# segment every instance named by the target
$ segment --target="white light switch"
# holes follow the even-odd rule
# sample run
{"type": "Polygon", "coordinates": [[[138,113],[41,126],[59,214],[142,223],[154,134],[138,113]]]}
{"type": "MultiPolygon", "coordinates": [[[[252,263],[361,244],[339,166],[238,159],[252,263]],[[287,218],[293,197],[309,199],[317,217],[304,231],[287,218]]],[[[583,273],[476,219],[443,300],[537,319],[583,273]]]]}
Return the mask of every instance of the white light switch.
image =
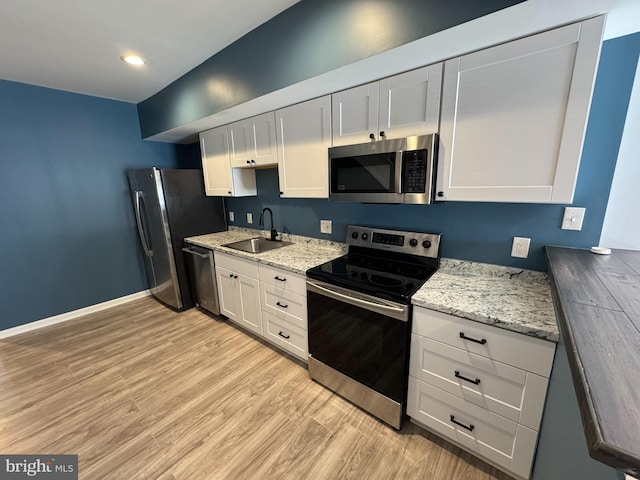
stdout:
{"type": "Polygon", "coordinates": [[[253,222],[253,217],[251,212],[247,212],[246,215],[246,219],[248,224],[252,224],[253,222]]]}
{"type": "Polygon", "coordinates": [[[332,233],[332,221],[330,220],[321,220],[320,223],[320,229],[321,233],[330,234],[332,233]]]}
{"type": "Polygon", "coordinates": [[[233,211],[229,211],[229,221],[233,222],[235,220],[235,216],[233,211]]]}
{"type": "Polygon", "coordinates": [[[581,230],[586,209],[581,207],[565,207],[564,215],[561,228],[567,230],[581,230]]]}

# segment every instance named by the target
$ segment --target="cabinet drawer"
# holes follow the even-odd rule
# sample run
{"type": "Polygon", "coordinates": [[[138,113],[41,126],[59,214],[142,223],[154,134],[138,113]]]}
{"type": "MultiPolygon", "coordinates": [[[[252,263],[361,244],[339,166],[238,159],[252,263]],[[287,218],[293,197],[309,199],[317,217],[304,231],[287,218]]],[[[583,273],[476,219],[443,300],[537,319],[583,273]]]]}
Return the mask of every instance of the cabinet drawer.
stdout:
{"type": "Polygon", "coordinates": [[[537,437],[537,432],[461,399],[413,377],[409,377],[409,387],[407,412],[415,421],[456,444],[502,468],[523,478],[529,478],[537,437]]]}
{"type": "Polygon", "coordinates": [[[244,275],[256,279],[258,278],[258,266],[257,262],[237,257],[219,252],[214,252],[215,265],[222,267],[234,273],[244,275]]]}
{"type": "Polygon", "coordinates": [[[462,349],[468,352],[473,353],[532,372],[547,378],[550,374],[555,350],[555,343],[454,316],[422,308],[416,307],[413,314],[413,333],[462,349]]]}
{"type": "Polygon", "coordinates": [[[412,333],[411,346],[410,374],[414,377],[437,387],[447,392],[537,431],[541,420],[548,380],[542,377],[480,355],[474,354],[412,333]]]}
{"type": "Polygon", "coordinates": [[[259,267],[259,273],[261,282],[273,285],[284,291],[288,291],[306,296],[306,277],[294,273],[286,270],[268,265],[260,264],[259,267]]]}
{"type": "Polygon", "coordinates": [[[291,322],[306,330],[307,330],[307,320],[306,297],[298,294],[283,290],[274,285],[260,282],[262,305],[263,309],[281,318],[285,317],[289,317],[291,322]]]}
{"type": "Polygon", "coordinates": [[[308,361],[308,349],[307,330],[301,328],[297,325],[291,322],[286,318],[277,317],[268,311],[263,311],[264,331],[265,338],[303,360],[308,361]]]}

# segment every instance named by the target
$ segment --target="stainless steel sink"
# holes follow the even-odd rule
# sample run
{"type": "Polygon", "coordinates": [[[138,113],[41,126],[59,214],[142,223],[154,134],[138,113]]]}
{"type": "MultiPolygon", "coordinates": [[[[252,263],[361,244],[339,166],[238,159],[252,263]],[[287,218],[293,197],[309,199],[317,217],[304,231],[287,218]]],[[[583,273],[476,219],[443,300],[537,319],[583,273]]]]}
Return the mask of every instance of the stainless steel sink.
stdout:
{"type": "Polygon", "coordinates": [[[292,242],[276,241],[261,237],[257,237],[226,244],[222,245],[222,246],[239,250],[250,253],[260,253],[284,247],[292,244],[292,242]]]}

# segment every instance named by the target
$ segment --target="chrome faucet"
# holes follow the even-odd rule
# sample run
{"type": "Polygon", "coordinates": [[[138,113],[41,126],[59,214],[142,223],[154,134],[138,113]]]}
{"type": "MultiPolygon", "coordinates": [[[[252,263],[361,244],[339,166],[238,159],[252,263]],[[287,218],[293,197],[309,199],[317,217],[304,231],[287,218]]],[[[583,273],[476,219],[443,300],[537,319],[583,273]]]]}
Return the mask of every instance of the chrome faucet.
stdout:
{"type": "Polygon", "coordinates": [[[276,230],[273,225],[273,213],[271,209],[267,207],[262,209],[259,220],[259,224],[260,226],[264,226],[264,217],[265,211],[268,211],[270,215],[270,240],[275,241],[278,234],[276,230]]]}

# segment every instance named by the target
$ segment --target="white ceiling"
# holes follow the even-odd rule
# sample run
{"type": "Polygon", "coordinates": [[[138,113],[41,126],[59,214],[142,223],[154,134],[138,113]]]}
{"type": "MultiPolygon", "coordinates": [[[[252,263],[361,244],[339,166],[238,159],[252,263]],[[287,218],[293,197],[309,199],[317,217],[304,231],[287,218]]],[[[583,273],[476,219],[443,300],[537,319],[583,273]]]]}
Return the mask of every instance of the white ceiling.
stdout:
{"type": "Polygon", "coordinates": [[[0,0],[0,79],[22,82],[101,97],[137,103],[151,96],[240,37],[300,0],[170,0],[141,1],[137,0],[0,0]],[[120,56],[127,53],[137,53],[149,62],[144,68],[131,67],[120,60],[120,56]]]}

